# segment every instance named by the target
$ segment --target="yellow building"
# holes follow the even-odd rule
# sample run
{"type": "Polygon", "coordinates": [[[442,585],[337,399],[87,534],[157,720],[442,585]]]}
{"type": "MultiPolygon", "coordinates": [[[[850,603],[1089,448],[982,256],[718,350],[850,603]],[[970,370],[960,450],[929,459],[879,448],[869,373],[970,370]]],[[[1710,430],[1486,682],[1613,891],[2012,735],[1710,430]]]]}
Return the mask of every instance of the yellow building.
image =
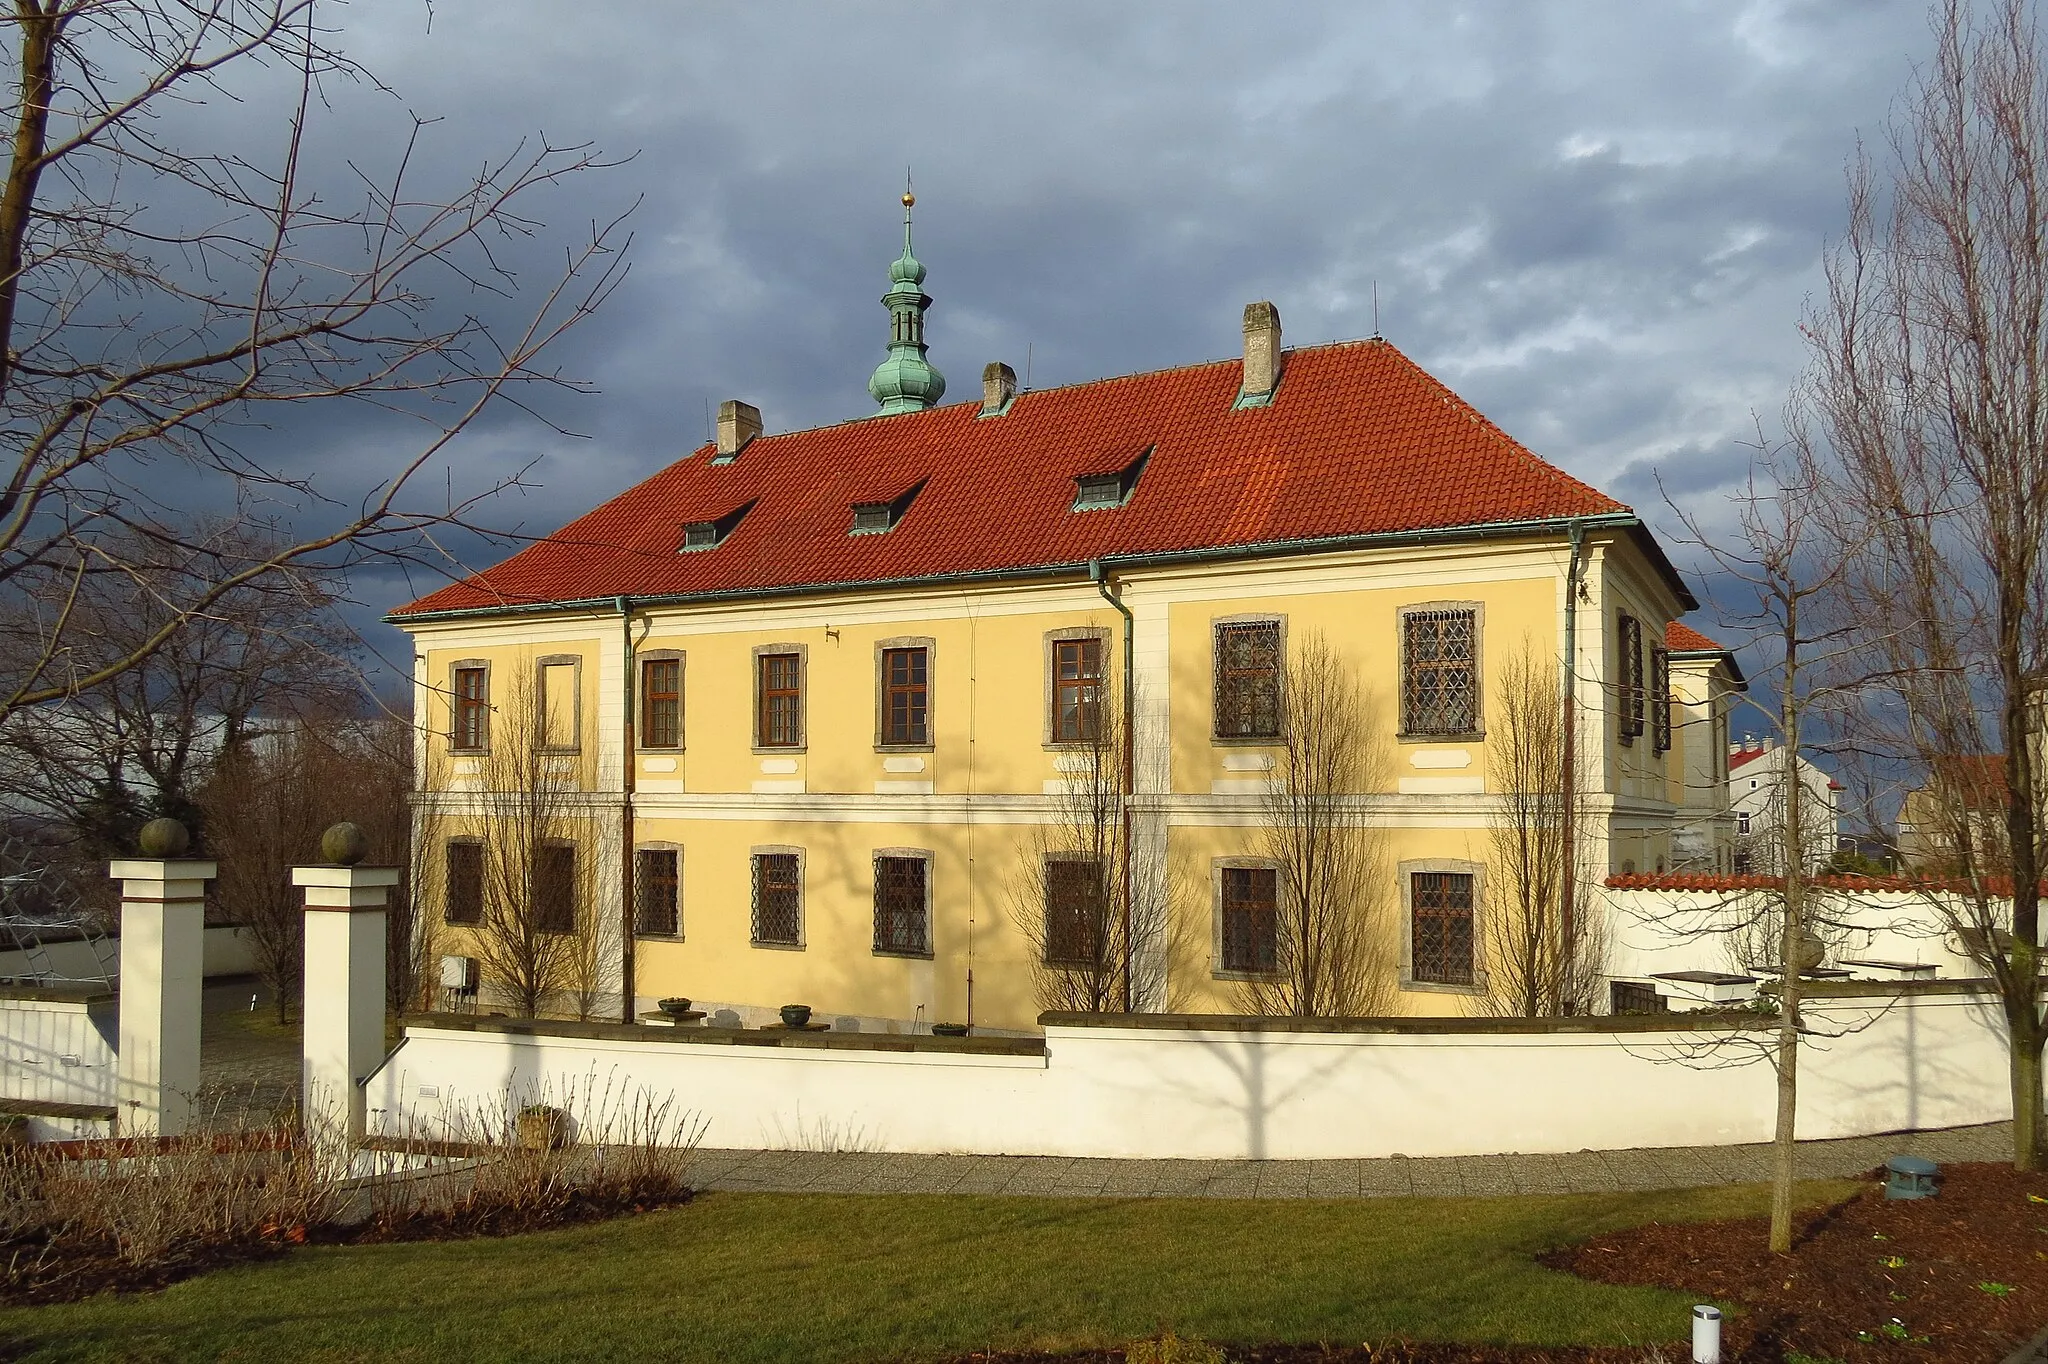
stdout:
{"type": "MultiPolygon", "coordinates": [[[[1243,358],[1022,394],[1006,366],[990,365],[980,401],[932,407],[944,384],[923,358],[923,277],[907,236],[891,275],[892,351],[872,383],[881,416],[773,436],[745,403],[722,407],[717,439],[504,563],[393,614],[415,642],[423,904],[436,908],[436,950],[482,961],[486,995],[506,996],[505,948],[479,944],[479,924],[525,893],[527,940],[585,938],[541,980],[542,1007],[616,1011],[622,968],[636,1010],[676,995],[762,1023],[791,1000],[844,1027],[1030,1029],[1047,1003],[1221,1012],[1291,1006],[1278,979],[1294,946],[1282,796],[1316,794],[1296,778],[1304,715],[1342,722],[1353,789],[1324,793],[1355,857],[1363,971],[1338,1005],[1401,1014],[1488,1009],[1490,917],[1503,912],[1493,851],[1505,678],[1558,679],[1570,640],[1578,767],[1590,795],[1583,828],[1599,871],[1663,867],[1689,789],[1725,787],[1715,754],[1723,684],[1674,721],[1665,625],[1696,604],[1637,515],[1520,446],[1382,339],[1286,350],[1270,303],[1245,309],[1243,358]]],[[[1680,667],[1727,673],[1690,646],[1680,667]]]]}

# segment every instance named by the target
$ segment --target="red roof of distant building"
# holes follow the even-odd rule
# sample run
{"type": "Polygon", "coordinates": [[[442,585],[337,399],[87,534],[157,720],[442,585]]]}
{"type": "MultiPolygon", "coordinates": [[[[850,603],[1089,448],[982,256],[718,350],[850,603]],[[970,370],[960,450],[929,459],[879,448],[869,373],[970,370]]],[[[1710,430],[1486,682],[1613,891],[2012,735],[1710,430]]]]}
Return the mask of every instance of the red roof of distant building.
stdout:
{"type": "MultiPolygon", "coordinates": [[[[713,464],[711,446],[701,448],[500,565],[413,602],[394,616],[597,600],[613,596],[691,597],[1075,569],[1093,559],[1291,546],[1352,537],[1623,513],[1630,509],[1533,455],[1383,340],[1291,350],[1271,405],[1234,411],[1242,368],[1236,359],[1019,395],[1005,414],[983,419],[977,402],[754,439],[731,463],[713,464]],[[1075,512],[1076,476],[1124,468],[1148,449],[1151,455],[1125,506],[1075,512]],[[923,483],[897,527],[882,534],[849,535],[854,502],[888,502],[923,483]],[[685,524],[717,520],[752,505],[716,549],[678,553],[685,524]]],[[[1639,541],[1684,601],[1690,596],[1646,533],[1639,541]]]]}
{"type": "Polygon", "coordinates": [[[1728,768],[1731,773],[1736,769],[1762,756],[1771,750],[1762,748],[1740,750],[1731,754],[1728,761],[1728,768]]]}
{"type": "Polygon", "coordinates": [[[1673,621],[1666,628],[1666,646],[1672,650],[1683,652],[1728,652],[1726,647],[1682,622],[1673,621]]]}

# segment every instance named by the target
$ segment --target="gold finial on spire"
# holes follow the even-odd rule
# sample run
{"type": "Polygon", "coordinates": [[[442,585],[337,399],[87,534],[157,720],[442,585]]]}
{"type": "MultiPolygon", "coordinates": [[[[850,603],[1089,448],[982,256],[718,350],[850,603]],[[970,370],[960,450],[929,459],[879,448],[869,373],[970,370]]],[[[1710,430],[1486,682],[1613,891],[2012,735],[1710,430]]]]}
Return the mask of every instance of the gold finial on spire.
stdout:
{"type": "Polygon", "coordinates": [[[906,188],[900,200],[907,210],[914,206],[915,200],[912,181],[911,168],[906,165],[906,188]]]}

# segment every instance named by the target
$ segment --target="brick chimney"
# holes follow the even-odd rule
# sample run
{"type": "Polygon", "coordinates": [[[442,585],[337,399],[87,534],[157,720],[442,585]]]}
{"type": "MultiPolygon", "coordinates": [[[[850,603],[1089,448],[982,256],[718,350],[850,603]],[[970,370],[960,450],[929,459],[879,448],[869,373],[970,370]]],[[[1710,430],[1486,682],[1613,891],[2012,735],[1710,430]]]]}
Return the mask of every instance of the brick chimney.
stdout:
{"type": "Polygon", "coordinates": [[[1015,371],[1003,362],[991,362],[983,370],[983,398],[980,411],[982,416],[996,416],[1006,410],[1016,394],[1017,384],[1015,371]]]}
{"type": "Polygon", "coordinates": [[[736,457],[741,450],[762,431],[762,419],[759,409],[748,403],[736,400],[726,400],[720,404],[717,416],[716,459],[729,460],[736,457]]]}
{"type": "Polygon", "coordinates": [[[1258,301],[1246,305],[1243,316],[1243,374],[1239,406],[1254,406],[1268,403],[1281,378],[1282,361],[1280,316],[1276,307],[1269,301],[1258,301]]]}

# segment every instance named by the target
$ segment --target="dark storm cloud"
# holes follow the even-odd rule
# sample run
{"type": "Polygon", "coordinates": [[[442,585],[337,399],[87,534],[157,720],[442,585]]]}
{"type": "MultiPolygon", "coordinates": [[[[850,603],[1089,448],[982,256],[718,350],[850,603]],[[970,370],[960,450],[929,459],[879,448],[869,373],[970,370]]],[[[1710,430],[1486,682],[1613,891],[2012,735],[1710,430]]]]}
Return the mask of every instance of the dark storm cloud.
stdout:
{"type": "MultiPolygon", "coordinates": [[[[1273,298],[1295,343],[1370,334],[1376,285],[1381,331],[1515,435],[1569,470],[1655,515],[1656,474],[1711,521],[1741,469],[1753,411],[1775,415],[1802,360],[1796,326],[1824,238],[1841,219],[1841,167],[1859,132],[1875,133],[1927,37],[1920,3],[1292,5],[1276,10],[1178,5],[612,4],[564,8],[534,0],[441,0],[431,20],[406,6],[360,6],[344,15],[345,43],[420,112],[437,115],[423,169],[452,175],[526,131],[638,155],[546,205],[555,241],[641,195],[630,282],[559,357],[604,392],[546,410],[589,438],[574,442],[510,417],[486,422],[454,456],[455,483],[480,485],[534,458],[542,488],[507,502],[500,520],[545,531],[703,440],[706,404],[741,396],[762,406],[770,431],[843,420],[873,411],[863,383],[883,350],[885,268],[901,240],[895,200],[906,162],[917,169],[917,250],[930,269],[932,354],[956,398],[970,396],[984,362],[1003,358],[1044,386],[1233,355],[1242,303],[1273,298]]],[[[388,151],[400,123],[390,100],[355,91],[335,102],[326,146],[388,151]]],[[[292,435],[295,456],[340,467],[391,430],[344,414],[292,435]]],[[[380,609],[429,584],[382,574],[359,585],[380,609]]],[[[537,246],[519,258],[537,280],[550,258],[537,246]]]]}

